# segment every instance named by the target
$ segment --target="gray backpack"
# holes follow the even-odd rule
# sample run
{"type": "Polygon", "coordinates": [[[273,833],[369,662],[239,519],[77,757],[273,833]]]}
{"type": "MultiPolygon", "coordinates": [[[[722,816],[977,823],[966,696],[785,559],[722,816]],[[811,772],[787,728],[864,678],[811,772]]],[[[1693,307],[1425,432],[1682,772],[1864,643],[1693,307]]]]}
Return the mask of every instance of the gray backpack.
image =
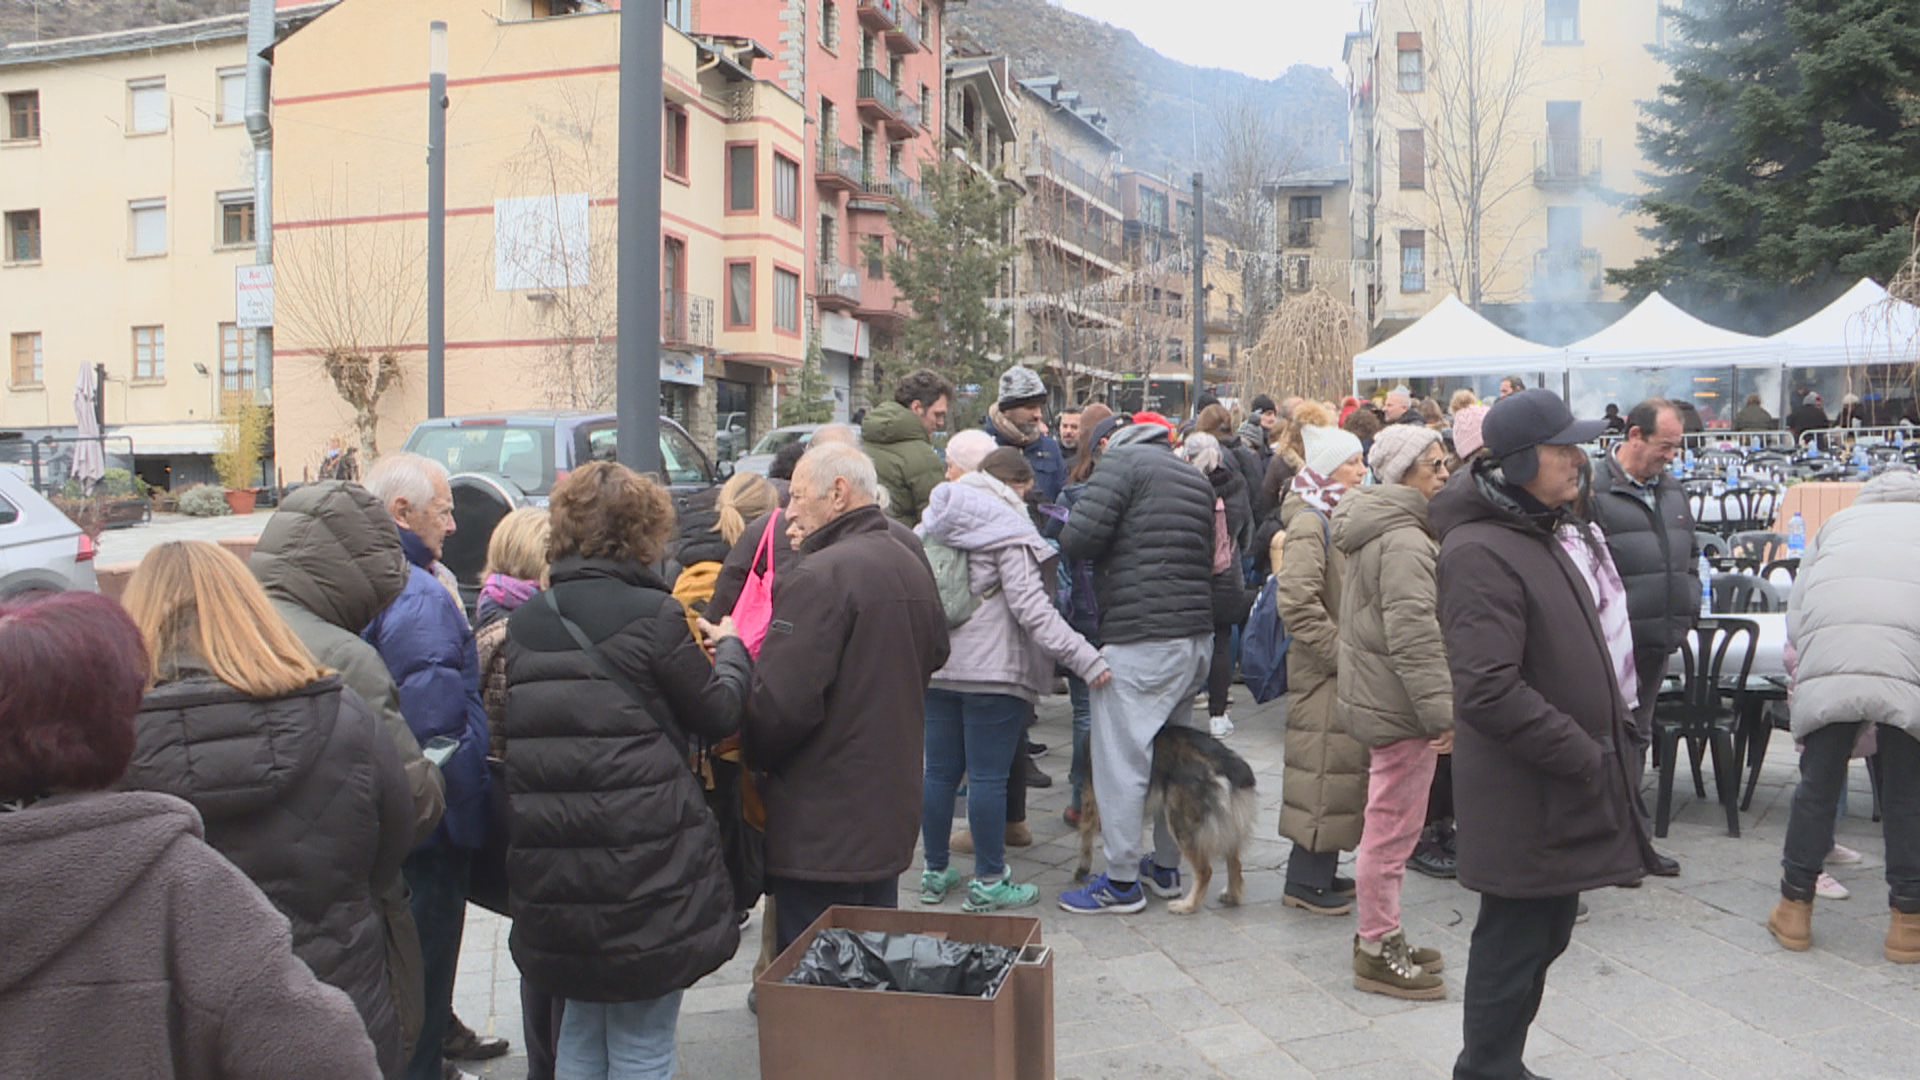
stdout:
{"type": "Polygon", "coordinates": [[[969,554],[930,537],[923,539],[923,549],[932,570],[949,629],[957,628],[970,619],[982,602],[999,591],[999,585],[992,586],[984,595],[971,592],[969,554]]]}

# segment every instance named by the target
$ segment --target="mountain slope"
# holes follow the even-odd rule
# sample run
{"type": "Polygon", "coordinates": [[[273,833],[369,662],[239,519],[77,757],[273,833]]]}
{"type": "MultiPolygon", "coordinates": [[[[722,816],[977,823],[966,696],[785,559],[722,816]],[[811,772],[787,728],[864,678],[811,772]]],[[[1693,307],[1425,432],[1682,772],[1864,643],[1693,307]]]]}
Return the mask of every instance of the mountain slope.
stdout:
{"type": "Polygon", "coordinates": [[[1110,134],[1123,145],[1127,165],[1177,178],[1210,157],[1220,135],[1215,117],[1220,109],[1242,99],[1273,118],[1281,136],[1294,145],[1294,169],[1339,163],[1347,124],[1347,94],[1328,70],[1298,65],[1275,80],[1261,80],[1235,72],[1182,64],[1153,51],[1132,33],[1038,0],[970,0],[947,11],[948,34],[988,52],[1007,54],[1017,79],[1059,74],[1069,90],[1080,91],[1084,105],[1107,113],[1110,134]]]}
{"type": "Polygon", "coordinates": [[[179,23],[248,10],[248,0],[0,0],[0,44],[52,39],[179,23]]]}

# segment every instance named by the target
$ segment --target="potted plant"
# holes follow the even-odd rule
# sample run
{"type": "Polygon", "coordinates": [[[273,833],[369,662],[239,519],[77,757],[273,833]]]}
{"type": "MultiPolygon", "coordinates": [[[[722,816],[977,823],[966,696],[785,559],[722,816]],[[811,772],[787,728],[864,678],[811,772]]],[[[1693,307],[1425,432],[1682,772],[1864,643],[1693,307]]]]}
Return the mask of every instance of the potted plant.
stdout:
{"type": "Polygon", "coordinates": [[[253,483],[265,445],[270,416],[266,408],[251,402],[241,402],[230,407],[225,417],[220,448],[213,457],[214,468],[225,490],[225,499],[234,514],[249,514],[253,512],[257,495],[253,483]]]}

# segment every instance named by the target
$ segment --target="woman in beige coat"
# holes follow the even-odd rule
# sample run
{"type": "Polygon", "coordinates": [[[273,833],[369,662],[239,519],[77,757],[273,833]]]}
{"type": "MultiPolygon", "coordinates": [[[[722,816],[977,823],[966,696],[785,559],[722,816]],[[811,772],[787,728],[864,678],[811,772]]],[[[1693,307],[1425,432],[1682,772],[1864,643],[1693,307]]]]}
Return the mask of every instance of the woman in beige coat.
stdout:
{"type": "Polygon", "coordinates": [[[1428,501],[1447,481],[1446,451],[1436,431],[1409,425],[1393,425],[1377,436],[1368,457],[1377,484],[1346,497],[1333,517],[1333,543],[1347,558],[1339,633],[1338,711],[1345,732],[1370,750],[1363,836],[1355,862],[1360,926],[1353,947],[1354,982],[1357,989],[1415,1001],[1444,997],[1439,952],[1410,946],[1400,925],[1400,893],[1408,860],[1420,837],[1439,753],[1450,751],[1453,719],[1452,684],[1438,619],[1436,565],[1439,547],[1428,519],[1428,501]]]}
{"type": "Polygon", "coordinates": [[[1303,429],[1304,463],[1280,508],[1287,538],[1277,572],[1279,613],[1293,640],[1287,656],[1289,692],[1284,744],[1283,803],[1279,833],[1293,842],[1282,903],[1318,914],[1341,915],[1353,910],[1354,881],[1335,877],[1340,851],[1353,849],[1360,841],[1367,782],[1367,756],[1364,748],[1341,730],[1336,710],[1336,680],[1339,656],[1338,621],[1345,557],[1331,542],[1330,518],[1341,499],[1365,477],[1360,439],[1341,429],[1315,426],[1303,429]]]}

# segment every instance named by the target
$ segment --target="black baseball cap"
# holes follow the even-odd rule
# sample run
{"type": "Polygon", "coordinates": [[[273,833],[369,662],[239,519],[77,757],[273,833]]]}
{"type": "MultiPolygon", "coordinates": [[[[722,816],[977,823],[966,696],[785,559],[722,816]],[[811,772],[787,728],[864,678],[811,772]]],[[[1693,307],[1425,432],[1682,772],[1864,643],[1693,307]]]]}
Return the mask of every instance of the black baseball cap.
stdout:
{"type": "Polygon", "coordinates": [[[1605,420],[1577,420],[1560,396],[1547,389],[1535,388],[1520,391],[1499,399],[1491,406],[1482,423],[1483,444],[1499,460],[1507,481],[1517,485],[1527,484],[1538,474],[1538,457],[1535,448],[1540,445],[1575,445],[1594,441],[1608,429],[1605,420]]]}

